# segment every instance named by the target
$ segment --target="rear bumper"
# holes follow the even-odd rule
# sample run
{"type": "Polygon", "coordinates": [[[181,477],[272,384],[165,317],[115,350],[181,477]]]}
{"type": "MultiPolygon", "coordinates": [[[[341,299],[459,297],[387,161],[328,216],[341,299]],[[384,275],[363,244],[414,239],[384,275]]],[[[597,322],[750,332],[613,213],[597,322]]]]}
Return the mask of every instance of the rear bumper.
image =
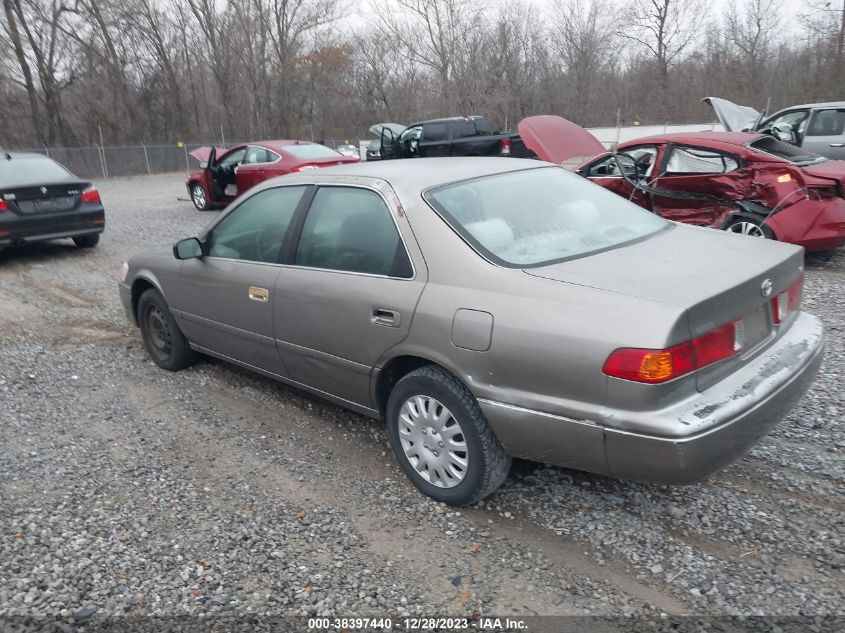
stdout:
{"type": "Polygon", "coordinates": [[[803,200],[772,216],[768,223],[780,240],[803,246],[807,252],[821,252],[833,250],[845,245],[845,199],[841,198],[823,200],[810,199],[803,200]]]}
{"type": "MultiPolygon", "coordinates": [[[[739,458],[784,417],[808,389],[822,361],[824,344],[824,328],[816,317],[801,312],[790,329],[763,354],[731,376],[676,406],[648,414],[666,419],[667,427],[678,431],[674,437],[649,435],[520,408],[487,400],[479,400],[481,407],[506,449],[513,455],[626,479],[664,484],[689,484],[697,482],[739,458]]],[[[612,411],[612,419],[624,421],[630,412],[612,411]]]]}
{"type": "Polygon", "coordinates": [[[101,207],[90,210],[23,216],[7,212],[0,215],[0,245],[18,244],[62,238],[83,236],[103,233],[105,226],[105,210],[101,207]]]}

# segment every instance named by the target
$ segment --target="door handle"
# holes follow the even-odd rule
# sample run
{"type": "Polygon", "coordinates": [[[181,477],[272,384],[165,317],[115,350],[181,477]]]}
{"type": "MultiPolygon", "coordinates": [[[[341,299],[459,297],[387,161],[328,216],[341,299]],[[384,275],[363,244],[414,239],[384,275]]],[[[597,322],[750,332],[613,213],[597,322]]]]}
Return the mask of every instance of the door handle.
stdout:
{"type": "Polygon", "coordinates": [[[248,292],[249,299],[256,301],[263,302],[269,302],[269,290],[264,288],[250,286],[248,292]]]}
{"type": "Polygon", "coordinates": [[[845,147],[845,143],[830,143],[829,146],[834,148],[838,148],[845,147]]]}
{"type": "Polygon", "coordinates": [[[391,310],[378,308],[374,308],[370,319],[372,324],[377,325],[391,327],[399,327],[400,323],[400,315],[398,312],[391,310]]]}

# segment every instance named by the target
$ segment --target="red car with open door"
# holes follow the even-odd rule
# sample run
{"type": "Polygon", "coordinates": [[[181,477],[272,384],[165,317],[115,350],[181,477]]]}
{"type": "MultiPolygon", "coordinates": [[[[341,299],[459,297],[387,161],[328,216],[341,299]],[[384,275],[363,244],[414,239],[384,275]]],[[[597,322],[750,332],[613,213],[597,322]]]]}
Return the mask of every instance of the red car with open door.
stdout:
{"type": "Polygon", "coordinates": [[[520,123],[519,130],[526,143],[543,159],[558,163],[569,162],[576,156],[583,162],[575,172],[669,220],[709,227],[801,245],[809,252],[829,251],[845,245],[845,161],[831,160],[763,134],[738,132],[703,132],[666,134],[637,139],[620,144],[610,153],[587,131],[559,117],[530,117],[520,123]],[[587,152],[595,155],[591,160],[583,158],[587,152]]]}
{"type": "Polygon", "coordinates": [[[224,206],[242,193],[263,181],[281,175],[300,172],[304,170],[356,162],[358,158],[343,155],[322,145],[306,141],[288,140],[254,142],[219,151],[213,147],[201,147],[189,153],[200,162],[199,169],[190,172],[186,179],[186,186],[196,208],[200,210],[224,206]]]}

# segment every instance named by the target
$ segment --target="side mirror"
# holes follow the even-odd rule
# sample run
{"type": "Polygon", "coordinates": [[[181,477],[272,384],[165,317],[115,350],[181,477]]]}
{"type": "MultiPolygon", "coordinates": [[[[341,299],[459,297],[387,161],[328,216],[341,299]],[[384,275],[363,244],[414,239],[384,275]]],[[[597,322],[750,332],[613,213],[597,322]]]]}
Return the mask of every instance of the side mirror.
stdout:
{"type": "Polygon", "coordinates": [[[199,168],[202,169],[207,169],[208,167],[208,162],[200,162],[199,164],[199,168]]]}
{"type": "Polygon", "coordinates": [[[200,242],[196,237],[182,239],[173,246],[173,253],[175,258],[181,260],[201,258],[203,254],[202,250],[202,246],[200,242]]]}

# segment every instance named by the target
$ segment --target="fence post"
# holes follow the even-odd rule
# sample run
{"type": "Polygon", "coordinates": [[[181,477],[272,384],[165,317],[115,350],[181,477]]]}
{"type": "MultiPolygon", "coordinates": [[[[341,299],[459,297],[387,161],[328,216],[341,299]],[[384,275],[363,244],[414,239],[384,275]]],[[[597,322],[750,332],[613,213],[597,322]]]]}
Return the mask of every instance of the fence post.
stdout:
{"type": "Polygon", "coordinates": [[[45,153],[48,158],[50,157],[50,151],[48,146],[44,146],[45,153]]]}
{"type": "Polygon", "coordinates": [[[98,127],[100,142],[100,150],[102,169],[104,178],[108,178],[108,174],[107,163],[104,148],[102,132],[100,125],[98,127]]]}
{"type": "Polygon", "coordinates": [[[183,144],[184,153],[185,157],[186,169],[190,171],[190,166],[189,162],[187,146],[186,144],[183,144]]]}
{"type": "Polygon", "coordinates": [[[150,163],[149,161],[147,149],[145,144],[142,144],[142,145],[144,152],[145,160],[148,173],[148,175],[151,175],[150,163]]]}

